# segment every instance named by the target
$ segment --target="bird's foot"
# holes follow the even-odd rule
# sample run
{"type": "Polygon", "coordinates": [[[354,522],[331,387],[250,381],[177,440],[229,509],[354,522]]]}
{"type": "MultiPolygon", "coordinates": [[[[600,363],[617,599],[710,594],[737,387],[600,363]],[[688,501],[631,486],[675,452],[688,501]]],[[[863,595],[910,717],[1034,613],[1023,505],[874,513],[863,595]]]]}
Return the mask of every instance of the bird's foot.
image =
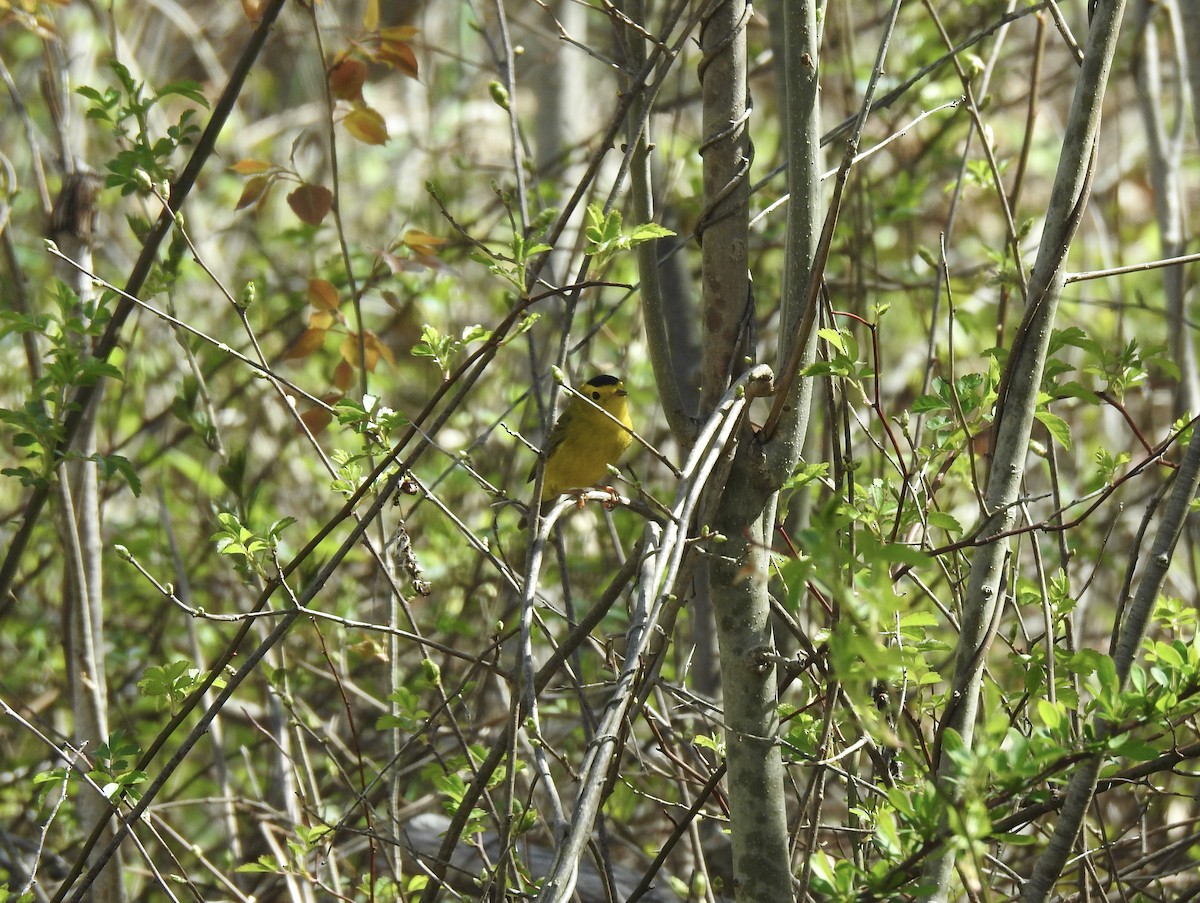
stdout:
{"type": "Polygon", "coordinates": [[[605,509],[611,511],[619,507],[621,501],[621,497],[617,489],[612,486],[606,486],[601,489],[608,493],[611,497],[601,502],[605,509]]]}

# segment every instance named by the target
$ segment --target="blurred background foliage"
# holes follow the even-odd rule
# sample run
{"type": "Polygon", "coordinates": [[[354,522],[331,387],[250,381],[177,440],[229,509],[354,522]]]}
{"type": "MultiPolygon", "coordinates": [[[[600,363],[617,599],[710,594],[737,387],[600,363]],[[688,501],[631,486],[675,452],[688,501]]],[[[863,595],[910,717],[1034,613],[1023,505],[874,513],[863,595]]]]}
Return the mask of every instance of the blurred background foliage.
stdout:
{"type": "MultiPolygon", "coordinates": [[[[62,801],[63,750],[82,749],[98,782],[137,796],[147,779],[134,765],[179,706],[249,622],[234,669],[293,603],[277,592],[258,621],[240,619],[314,536],[288,586],[307,587],[347,537],[342,505],[433,398],[446,419],[366,535],[324,580],[306,613],[232,700],[154,802],[138,849],[123,849],[127,899],[349,899],[417,899],[425,878],[403,854],[402,830],[417,812],[445,814],[510,715],[516,597],[504,573],[522,573],[528,537],[516,526],[545,424],[553,363],[575,384],[598,371],[624,374],[639,434],[678,464],[684,455],[663,424],[643,331],[635,256],[625,248],[587,260],[584,206],[614,204],[632,234],[618,138],[607,132],[623,97],[621,43],[637,33],[679,48],[654,71],[653,156],[659,218],[675,235],[657,240],[682,379],[701,340],[694,227],[701,212],[698,50],[683,34],[687,4],[416,2],[284,4],[139,298],[174,321],[139,307],[123,327],[95,427],[100,455],[107,736],[78,736],[65,674],[62,540],[49,517],[36,526],[0,612],[0,692],[8,715],[0,724],[0,883],[46,900],[79,856],[92,825],[75,814],[81,759],[62,801]],[[525,254],[578,189],[583,201],[528,286],[525,254]],[[509,313],[513,326],[480,373],[464,368],[509,313]]],[[[938,25],[963,49],[956,58],[974,93],[1029,267],[1036,246],[1077,68],[1066,35],[1086,32],[1086,3],[1043,6],[977,0],[903,7],[877,109],[870,118],[825,275],[834,318],[823,324],[817,410],[801,471],[783,496],[775,591],[783,613],[785,748],[799,813],[815,758],[833,763],[822,831],[800,818],[797,845],[819,836],[828,856],[807,877],[819,899],[851,899],[865,884],[911,881],[938,804],[924,779],[969,549],[998,369],[1022,303],[995,182],[938,25]],[[836,675],[840,704],[832,748],[822,702],[836,675]]],[[[78,373],[37,386],[30,359],[66,360],[65,336],[91,349],[105,321],[53,301],[64,269],[42,240],[70,158],[101,179],[90,240],[100,305],[112,310],[170,183],[181,171],[267,4],[182,1],[7,3],[0,2],[7,109],[0,121],[6,249],[0,404],[4,409],[0,536],[11,542],[45,451],[24,419],[34,398],[60,416],[78,373]]],[[[1019,542],[981,732],[975,803],[1014,808],[1056,790],[1077,716],[1104,693],[1102,664],[1082,650],[1104,650],[1144,508],[1166,475],[1156,453],[1193,410],[1190,320],[1157,269],[1071,283],[1064,297],[1054,358],[1027,488],[1028,524],[1072,523],[1019,542]],[[1058,632],[1059,670],[1046,670],[1045,625],[1058,632]],[[1014,753],[1013,729],[1031,744],[1014,753]]],[[[694,822],[688,809],[721,760],[717,687],[692,685],[712,626],[686,609],[612,785],[597,857],[639,878],[678,823],[690,826],[655,883],[661,900],[725,893],[719,792],[694,822]]],[[[1109,90],[1095,188],[1067,266],[1076,273],[1170,257],[1148,126],[1186,134],[1186,150],[1168,163],[1179,209],[1195,209],[1198,157],[1171,17],[1157,46],[1128,26],[1109,90]],[[1164,54],[1156,86],[1139,88],[1135,75],[1153,46],[1164,54]]],[[[785,235],[775,4],[749,21],[754,146],[751,248],[758,348],[775,348],[785,235]]],[[[535,616],[540,660],[599,597],[642,531],[640,517],[591,505],[565,520],[535,616]]],[[[1195,780],[1159,773],[1161,794],[1107,794],[1098,837],[1114,853],[1092,885],[1106,887],[1128,868],[1147,880],[1197,856],[1195,780]],[[1136,864],[1171,839],[1171,859],[1136,864]]],[[[628,623],[618,603],[544,694],[540,738],[564,787],[580,765],[628,623]]],[[[825,7],[820,103],[827,130],[857,113],[887,5],[870,2],[825,7]]],[[[494,783],[486,807],[526,826],[508,885],[520,888],[553,834],[525,736],[494,783]]],[[[1178,732],[1140,731],[1141,761],[1194,744],[1195,646],[1185,646],[1154,717],[1178,732]]],[[[1189,531],[1155,626],[1157,663],[1194,636],[1195,548],[1189,531]]],[[[1025,866],[1023,839],[972,846],[964,881],[981,900],[1009,896],[1025,866]]],[[[624,471],[648,495],[669,502],[674,478],[653,453],[635,445],[624,471]]],[[[829,138],[830,169],[844,147],[838,131],[829,138]]]]}

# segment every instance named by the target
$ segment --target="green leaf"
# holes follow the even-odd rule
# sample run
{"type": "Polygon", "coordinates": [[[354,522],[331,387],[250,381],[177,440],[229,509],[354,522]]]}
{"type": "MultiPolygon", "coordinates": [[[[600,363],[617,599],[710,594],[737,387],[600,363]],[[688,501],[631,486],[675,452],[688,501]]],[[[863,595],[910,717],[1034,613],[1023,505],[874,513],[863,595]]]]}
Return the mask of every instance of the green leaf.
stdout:
{"type": "Polygon", "coordinates": [[[631,245],[636,245],[646,241],[674,236],[675,232],[657,223],[647,223],[636,226],[630,234],[631,241],[631,245]]]}
{"type": "Polygon", "coordinates": [[[801,371],[801,375],[810,377],[832,375],[835,371],[835,367],[828,362],[822,361],[818,361],[807,366],[801,371]]]}
{"type": "Polygon", "coordinates": [[[209,103],[198,82],[190,80],[180,80],[178,81],[170,82],[158,89],[157,96],[162,97],[173,95],[183,96],[208,109],[209,103]]]}
{"type": "Polygon", "coordinates": [[[958,535],[962,534],[964,529],[958,520],[951,514],[944,512],[931,512],[927,517],[927,522],[930,527],[938,527],[953,535],[958,535]]]}
{"type": "Polygon", "coordinates": [[[1005,833],[997,833],[992,836],[992,839],[1001,844],[1012,846],[1030,846],[1039,843],[1039,838],[1031,834],[1005,833]]]}
{"type": "Polygon", "coordinates": [[[1057,386],[1054,390],[1055,399],[1076,398],[1090,405],[1100,405],[1102,400],[1098,394],[1090,388],[1076,381],[1068,381],[1057,386]]]}
{"type": "Polygon", "coordinates": [[[911,408],[912,413],[919,414],[937,410],[949,409],[950,405],[937,395],[928,394],[917,397],[913,402],[911,408]]]}
{"type": "Polygon", "coordinates": [[[1066,449],[1071,449],[1071,439],[1070,430],[1066,422],[1061,418],[1043,409],[1035,413],[1035,418],[1046,427],[1052,438],[1066,449]]]}
{"type": "Polygon", "coordinates": [[[903,616],[900,620],[899,625],[902,629],[910,627],[934,627],[938,626],[940,622],[939,618],[935,616],[933,612],[927,611],[917,611],[903,616]]]}
{"type": "Polygon", "coordinates": [[[1182,669],[1184,665],[1184,659],[1180,652],[1172,645],[1162,642],[1156,642],[1154,645],[1154,655],[1158,661],[1174,670],[1182,669]]]}
{"type": "Polygon", "coordinates": [[[101,475],[106,479],[119,475],[127,484],[135,497],[140,497],[142,489],[142,483],[139,476],[128,459],[119,455],[106,455],[96,454],[91,457],[98,464],[101,475]]]}
{"type": "Polygon", "coordinates": [[[1036,706],[1039,716],[1042,721],[1050,730],[1055,731],[1061,727],[1063,722],[1064,714],[1063,707],[1059,704],[1053,703],[1049,700],[1045,698],[1040,698],[1036,700],[1036,706]]]}
{"type": "Polygon", "coordinates": [[[264,855],[258,858],[254,863],[247,863],[237,866],[234,871],[244,873],[257,873],[282,874],[281,870],[270,856],[264,855]]]}
{"type": "Polygon", "coordinates": [[[828,343],[840,352],[845,353],[845,346],[843,341],[841,331],[834,329],[822,328],[818,330],[818,335],[828,343]]]}
{"type": "Polygon", "coordinates": [[[1136,762],[1147,762],[1158,758],[1161,752],[1148,743],[1130,734],[1122,734],[1109,739],[1107,746],[1109,751],[1114,755],[1136,762]]]}

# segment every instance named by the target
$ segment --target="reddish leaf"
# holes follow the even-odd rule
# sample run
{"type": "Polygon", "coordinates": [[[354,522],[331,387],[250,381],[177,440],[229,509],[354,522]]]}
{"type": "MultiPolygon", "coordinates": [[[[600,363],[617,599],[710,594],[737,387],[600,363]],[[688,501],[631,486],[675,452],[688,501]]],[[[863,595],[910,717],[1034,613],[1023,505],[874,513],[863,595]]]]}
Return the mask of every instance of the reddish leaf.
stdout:
{"type": "Polygon", "coordinates": [[[282,355],[282,360],[290,360],[307,357],[322,347],[327,334],[327,330],[321,329],[307,328],[282,355]]]}
{"type": "MultiPolygon", "coordinates": [[[[324,408],[315,408],[301,414],[300,418],[307,428],[309,432],[315,436],[323,432],[333,420],[333,413],[324,408]]],[[[296,432],[301,432],[298,428],[296,432]]]]}
{"type": "Polygon", "coordinates": [[[363,62],[353,59],[344,59],[334,65],[329,76],[331,92],[335,98],[348,101],[362,100],[362,89],[367,72],[367,67],[363,62]]]}
{"type": "Polygon", "coordinates": [[[338,363],[335,369],[333,377],[333,382],[336,387],[344,391],[350,388],[354,380],[354,369],[344,360],[338,363]]]}
{"type": "Polygon", "coordinates": [[[333,200],[332,192],[322,186],[305,183],[288,195],[287,202],[295,214],[304,222],[311,225],[319,225],[332,208],[333,200]]]}
{"type": "Polygon", "coordinates": [[[381,145],[386,143],[389,137],[383,117],[375,110],[368,106],[361,106],[347,115],[343,121],[344,126],[353,137],[363,143],[370,145],[381,145]]]}
{"type": "Polygon", "coordinates": [[[240,210],[249,206],[263,198],[273,182],[268,176],[257,176],[247,181],[236,205],[235,209],[240,210]]]}
{"type": "Polygon", "coordinates": [[[374,56],[377,62],[387,66],[414,80],[418,79],[418,62],[410,45],[401,41],[384,40],[374,56]]]}
{"type": "Polygon", "coordinates": [[[324,430],[332,420],[335,415],[330,409],[345,397],[343,392],[329,393],[322,396],[320,400],[326,407],[314,407],[301,414],[300,418],[314,435],[324,430]]]}
{"type": "Polygon", "coordinates": [[[307,291],[307,299],[310,305],[319,310],[336,310],[340,305],[340,299],[336,287],[326,280],[314,278],[309,280],[307,291]]]}

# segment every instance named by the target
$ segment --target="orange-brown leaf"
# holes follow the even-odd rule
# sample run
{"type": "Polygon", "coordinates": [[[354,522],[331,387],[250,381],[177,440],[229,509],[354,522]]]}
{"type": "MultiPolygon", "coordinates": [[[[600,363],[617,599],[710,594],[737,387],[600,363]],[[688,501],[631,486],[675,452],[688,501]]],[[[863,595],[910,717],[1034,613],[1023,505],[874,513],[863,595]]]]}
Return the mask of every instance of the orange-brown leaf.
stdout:
{"type": "Polygon", "coordinates": [[[340,299],[336,287],[326,280],[315,278],[309,280],[307,290],[307,299],[310,305],[319,310],[336,310],[340,305],[340,299]]]}
{"type": "Polygon", "coordinates": [[[271,185],[271,179],[267,176],[257,176],[247,181],[236,205],[235,209],[240,210],[253,204],[265,196],[271,185]]]}
{"type": "Polygon", "coordinates": [[[339,354],[343,362],[355,368],[359,367],[360,361],[360,357],[358,347],[358,333],[350,333],[343,340],[339,346],[339,354]]]}
{"type": "Polygon", "coordinates": [[[381,145],[386,143],[389,138],[385,121],[377,111],[368,106],[360,106],[345,117],[343,123],[349,133],[360,142],[370,145],[381,145]]]}
{"type": "Polygon", "coordinates": [[[323,432],[333,420],[333,413],[324,408],[315,408],[301,414],[300,418],[307,428],[309,432],[315,436],[323,432]]]}
{"type": "Polygon", "coordinates": [[[372,343],[368,336],[364,341],[363,354],[367,370],[372,373],[376,371],[380,358],[378,343],[372,343]]]}
{"type": "Polygon", "coordinates": [[[330,88],[334,98],[351,101],[362,100],[362,88],[366,78],[367,70],[365,63],[355,59],[344,59],[334,65],[329,75],[330,88]]]}
{"type": "Polygon", "coordinates": [[[414,80],[418,79],[418,61],[410,45],[402,41],[384,39],[374,57],[378,63],[385,65],[414,80]]]}
{"type": "Polygon", "coordinates": [[[322,347],[328,330],[312,328],[307,328],[292,344],[284,353],[282,357],[283,360],[292,360],[307,357],[322,347]]]}
{"type": "Polygon", "coordinates": [[[368,366],[370,370],[374,371],[376,365],[381,358],[391,366],[395,367],[395,361],[391,349],[381,341],[373,331],[367,331],[364,336],[364,341],[368,366]]]}
{"type": "Polygon", "coordinates": [[[332,327],[336,321],[337,316],[335,312],[326,310],[315,310],[310,313],[308,320],[308,325],[310,329],[316,329],[326,331],[332,327]]]}
{"type": "Polygon", "coordinates": [[[431,235],[419,230],[408,230],[402,240],[403,244],[419,255],[432,257],[436,256],[438,247],[447,243],[447,239],[431,235]]]}
{"type": "Polygon", "coordinates": [[[304,222],[314,226],[319,225],[332,208],[333,200],[332,192],[323,186],[305,183],[288,195],[287,202],[295,214],[304,222]]]}
{"type": "Polygon", "coordinates": [[[390,350],[386,349],[373,333],[367,331],[362,338],[362,349],[360,354],[358,334],[348,334],[339,347],[339,354],[344,362],[356,369],[364,363],[368,372],[374,372],[381,357],[386,355],[390,362],[391,356],[390,350]]]}
{"type": "Polygon", "coordinates": [[[255,175],[268,172],[273,168],[273,164],[267,161],[251,159],[244,159],[237,162],[230,167],[231,170],[240,175],[255,175]]]}
{"type": "Polygon", "coordinates": [[[341,359],[335,368],[333,378],[333,382],[336,387],[344,391],[350,388],[354,380],[354,369],[345,361],[341,359]]]}
{"type": "Polygon", "coordinates": [[[267,4],[267,0],[241,0],[241,5],[245,16],[249,23],[257,25],[261,19],[263,10],[267,4]]]}

